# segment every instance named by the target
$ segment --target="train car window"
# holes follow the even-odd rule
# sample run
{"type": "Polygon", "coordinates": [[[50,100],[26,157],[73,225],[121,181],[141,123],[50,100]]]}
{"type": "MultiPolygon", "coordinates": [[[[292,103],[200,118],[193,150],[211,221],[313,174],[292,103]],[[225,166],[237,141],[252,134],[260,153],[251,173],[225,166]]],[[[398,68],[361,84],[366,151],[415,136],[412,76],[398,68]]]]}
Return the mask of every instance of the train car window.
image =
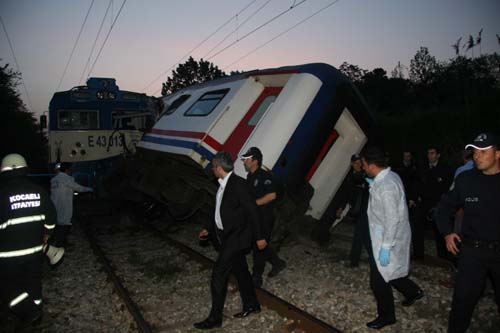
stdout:
{"type": "Polygon", "coordinates": [[[138,111],[114,111],[112,114],[113,128],[121,130],[142,130],[146,129],[149,124],[148,123],[152,116],[150,112],[138,111]]]}
{"type": "Polygon", "coordinates": [[[185,112],[184,116],[206,116],[211,113],[224,97],[230,89],[223,89],[225,90],[220,90],[208,92],[203,95],[185,112]]]}
{"type": "Polygon", "coordinates": [[[191,95],[182,95],[174,101],[168,106],[164,113],[166,115],[174,113],[186,100],[188,100],[191,95]]]}
{"type": "Polygon", "coordinates": [[[271,95],[265,98],[262,102],[259,107],[251,118],[248,123],[249,126],[256,126],[259,121],[264,114],[274,102],[276,100],[277,96],[271,95]]]}
{"type": "Polygon", "coordinates": [[[58,110],[57,114],[58,118],[58,129],[99,129],[99,110],[58,110]]]}

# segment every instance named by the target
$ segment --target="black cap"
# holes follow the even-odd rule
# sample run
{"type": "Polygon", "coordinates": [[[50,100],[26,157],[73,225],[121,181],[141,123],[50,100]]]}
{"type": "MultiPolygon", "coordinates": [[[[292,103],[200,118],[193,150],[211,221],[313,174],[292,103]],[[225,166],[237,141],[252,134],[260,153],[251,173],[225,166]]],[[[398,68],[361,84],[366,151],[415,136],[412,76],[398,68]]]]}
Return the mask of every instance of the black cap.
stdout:
{"type": "Polygon", "coordinates": [[[489,132],[479,134],[472,143],[465,146],[465,149],[470,148],[478,149],[481,150],[485,150],[490,148],[493,146],[499,147],[498,137],[493,133],[489,132]]]}
{"type": "Polygon", "coordinates": [[[351,157],[351,162],[358,161],[356,160],[361,160],[361,158],[359,154],[353,154],[351,157]]]}
{"type": "Polygon", "coordinates": [[[251,158],[258,161],[260,165],[261,162],[262,164],[262,157],[263,159],[262,153],[259,148],[255,147],[252,147],[248,149],[247,152],[242,155],[241,154],[241,159],[244,159],[251,158]]]}

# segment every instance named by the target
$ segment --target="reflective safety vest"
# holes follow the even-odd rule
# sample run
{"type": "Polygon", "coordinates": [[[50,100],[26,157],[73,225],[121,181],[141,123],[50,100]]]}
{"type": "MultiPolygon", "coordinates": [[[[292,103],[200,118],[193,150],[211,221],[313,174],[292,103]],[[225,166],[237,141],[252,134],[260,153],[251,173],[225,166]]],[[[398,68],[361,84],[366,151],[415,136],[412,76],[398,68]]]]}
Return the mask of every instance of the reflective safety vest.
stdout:
{"type": "MultiPolygon", "coordinates": [[[[45,215],[41,214],[42,215],[36,215],[10,219],[4,223],[0,224],[0,230],[5,229],[10,226],[20,224],[41,221],[45,220],[45,215]]],[[[29,255],[41,251],[44,245],[40,245],[38,246],[32,247],[24,249],[9,251],[0,252],[0,258],[8,258],[29,255]]],[[[45,228],[49,229],[53,229],[56,225],[44,225],[45,228]]]]}
{"type": "MultiPolygon", "coordinates": [[[[18,174],[17,170],[2,173],[2,181],[0,184],[0,260],[8,260],[9,264],[8,268],[3,273],[9,274],[11,273],[16,274],[16,258],[25,258],[31,255],[38,254],[43,250],[43,235],[51,233],[55,226],[56,216],[55,209],[50,199],[49,195],[44,189],[33,183],[28,178],[18,174]]],[[[27,267],[19,265],[19,269],[26,269],[27,267]]]]}

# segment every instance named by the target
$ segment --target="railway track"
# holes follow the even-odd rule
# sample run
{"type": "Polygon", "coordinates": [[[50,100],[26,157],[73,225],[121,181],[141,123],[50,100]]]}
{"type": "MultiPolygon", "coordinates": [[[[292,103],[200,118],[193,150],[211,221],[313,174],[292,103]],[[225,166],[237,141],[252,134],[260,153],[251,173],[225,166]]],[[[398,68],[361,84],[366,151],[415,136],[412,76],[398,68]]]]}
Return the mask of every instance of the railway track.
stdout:
{"type": "MultiPolygon", "coordinates": [[[[117,294],[124,303],[126,308],[135,322],[135,326],[139,332],[147,332],[162,331],[166,328],[150,322],[149,317],[155,317],[155,314],[145,313],[146,306],[142,304],[140,300],[134,300],[134,298],[144,299],[151,296],[141,294],[136,288],[132,287],[135,292],[130,292],[127,281],[133,279],[123,275],[124,273],[117,272],[117,268],[123,264],[123,257],[135,249],[134,245],[141,244],[141,252],[148,253],[156,253],[164,251],[166,247],[160,244],[165,243],[169,246],[176,249],[178,255],[185,255],[189,260],[200,264],[206,268],[210,268],[214,261],[186,245],[168,236],[164,230],[160,230],[150,223],[143,223],[135,226],[135,233],[120,232],[110,233],[110,225],[104,226],[94,221],[91,216],[83,228],[93,250],[109,277],[117,294]],[[103,249],[102,243],[108,244],[114,243],[113,249],[103,249]]],[[[330,332],[341,332],[340,330],[321,320],[285,300],[262,288],[257,288],[257,295],[262,305],[267,308],[274,311],[283,318],[281,332],[313,332],[317,333],[330,332]]],[[[235,280],[231,279],[231,284],[236,285],[235,280]]],[[[209,289],[207,283],[203,288],[209,289]]]]}

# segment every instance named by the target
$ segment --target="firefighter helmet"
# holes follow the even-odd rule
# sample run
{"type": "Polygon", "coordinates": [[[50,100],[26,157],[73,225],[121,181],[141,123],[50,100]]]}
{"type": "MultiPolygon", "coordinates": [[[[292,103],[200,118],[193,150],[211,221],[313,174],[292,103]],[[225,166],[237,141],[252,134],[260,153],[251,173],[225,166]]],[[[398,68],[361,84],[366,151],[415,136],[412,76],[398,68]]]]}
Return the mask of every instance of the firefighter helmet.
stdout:
{"type": "Polygon", "coordinates": [[[18,154],[7,154],[3,159],[1,165],[1,172],[9,171],[21,168],[27,167],[27,165],[26,161],[22,155],[18,154]]]}

